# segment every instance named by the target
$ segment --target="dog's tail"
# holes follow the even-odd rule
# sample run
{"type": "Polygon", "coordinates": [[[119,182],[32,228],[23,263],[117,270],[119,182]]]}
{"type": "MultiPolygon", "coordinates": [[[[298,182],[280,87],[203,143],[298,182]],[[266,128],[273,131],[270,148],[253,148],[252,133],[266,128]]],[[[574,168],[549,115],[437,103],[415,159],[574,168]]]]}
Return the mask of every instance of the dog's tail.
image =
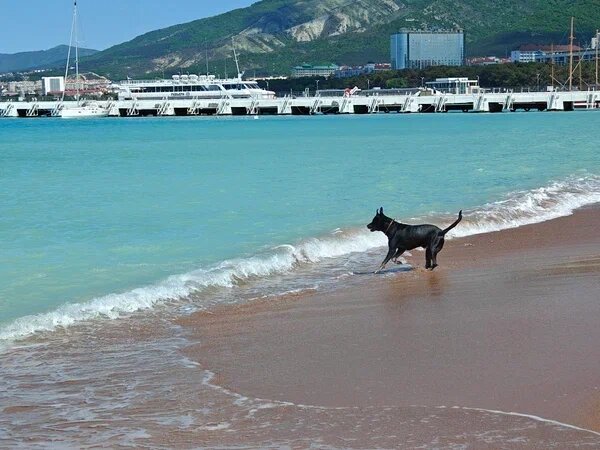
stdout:
{"type": "Polygon", "coordinates": [[[458,219],[448,227],[440,232],[439,234],[443,236],[448,232],[458,225],[459,223],[462,219],[462,210],[460,210],[458,215],[458,219]]]}

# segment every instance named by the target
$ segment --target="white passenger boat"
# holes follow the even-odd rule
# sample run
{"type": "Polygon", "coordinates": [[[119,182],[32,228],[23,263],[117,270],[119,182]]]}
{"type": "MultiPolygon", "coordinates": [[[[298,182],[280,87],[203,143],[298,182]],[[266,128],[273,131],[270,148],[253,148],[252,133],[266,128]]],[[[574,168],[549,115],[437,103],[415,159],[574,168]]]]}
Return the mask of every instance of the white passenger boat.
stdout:
{"type": "Polygon", "coordinates": [[[276,94],[272,91],[262,89],[256,81],[249,81],[243,80],[243,74],[240,70],[234,41],[232,37],[232,48],[237,70],[237,78],[221,79],[208,74],[208,66],[206,75],[199,75],[193,74],[173,75],[171,79],[143,80],[133,80],[129,78],[117,84],[119,100],[180,100],[192,99],[196,100],[229,98],[234,99],[276,99],[276,94]]]}
{"type": "Polygon", "coordinates": [[[225,97],[236,98],[275,99],[275,92],[261,88],[256,81],[247,81],[242,79],[242,73],[237,78],[225,79],[219,79],[212,75],[173,75],[171,79],[143,80],[134,80],[130,79],[122,81],[116,84],[119,100],[130,100],[134,99],[145,100],[207,99],[216,99],[225,97]]]}

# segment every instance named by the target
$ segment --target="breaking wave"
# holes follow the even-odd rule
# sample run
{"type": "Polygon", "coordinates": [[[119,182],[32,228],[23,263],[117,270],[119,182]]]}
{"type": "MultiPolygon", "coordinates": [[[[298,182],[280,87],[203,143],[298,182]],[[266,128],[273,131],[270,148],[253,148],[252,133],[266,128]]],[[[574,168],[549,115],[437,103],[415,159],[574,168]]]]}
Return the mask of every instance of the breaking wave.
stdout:
{"type": "MultiPolygon", "coordinates": [[[[49,331],[81,322],[100,318],[115,319],[134,312],[147,309],[195,294],[212,287],[230,288],[248,281],[291,272],[301,265],[317,264],[321,261],[360,252],[365,252],[386,245],[386,237],[380,233],[371,233],[362,227],[345,231],[336,230],[329,235],[305,240],[295,245],[281,245],[251,257],[224,261],[217,265],[169,277],[157,284],[96,298],[86,302],[66,304],[51,312],[21,317],[0,329],[0,342],[18,340],[38,332],[49,331]]],[[[517,227],[528,224],[536,223],[571,214],[574,210],[583,206],[600,202],[600,176],[588,175],[568,178],[536,189],[511,193],[501,200],[466,211],[463,223],[452,231],[449,237],[459,237],[517,227]]],[[[444,216],[443,221],[452,217],[444,216]]]]}
{"type": "Polygon", "coordinates": [[[553,182],[547,186],[527,191],[519,191],[509,194],[502,200],[486,204],[467,212],[463,223],[449,233],[450,237],[461,237],[519,227],[525,225],[542,222],[561,217],[570,215],[578,208],[600,202],[600,176],[593,175],[570,177],[564,180],[553,182]]]}
{"type": "Polygon", "coordinates": [[[385,244],[384,235],[354,230],[343,232],[334,232],[329,236],[308,239],[296,245],[281,245],[263,253],[247,258],[227,260],[215,266],[169,277],[161,282],[122,293],[111,294],[93,299],[87,302],[66,304],[50,312],[20,317],[0,330],[0,341],[21,339],[37,332],[50,331],[60,327],[66,327],[79,322],[100,318],[115,319],[134,312],[151,308],[157,305],[184,298],[212,287],[233,287],[243,282],[288,272],[301,264],[313,264],[329,258],[333,258],[356,252],[362,252],[385,244]]]}

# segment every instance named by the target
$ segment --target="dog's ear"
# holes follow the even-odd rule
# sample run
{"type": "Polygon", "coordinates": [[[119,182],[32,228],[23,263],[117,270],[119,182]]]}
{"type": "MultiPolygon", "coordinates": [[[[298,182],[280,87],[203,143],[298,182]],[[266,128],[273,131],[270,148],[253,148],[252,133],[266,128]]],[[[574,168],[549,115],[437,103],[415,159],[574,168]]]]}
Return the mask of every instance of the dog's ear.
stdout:
{"type": "Polygon", "coordinates": [[[380,207],[380,209],[378,213],[381,215],[383,215],[383,207],[380,207]]]}

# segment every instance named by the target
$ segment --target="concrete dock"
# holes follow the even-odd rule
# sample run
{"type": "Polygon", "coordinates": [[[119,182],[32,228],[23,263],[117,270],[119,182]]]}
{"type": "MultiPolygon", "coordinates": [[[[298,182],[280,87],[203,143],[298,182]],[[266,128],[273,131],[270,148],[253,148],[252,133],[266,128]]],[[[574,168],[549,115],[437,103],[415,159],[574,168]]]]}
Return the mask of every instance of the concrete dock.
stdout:
{"type": "MultiPolygon", "coordinates": [[[[194,98],[153,100],[117,100],[97,102],[110,110],[110,116],[130,117],[149,116],[245,115],[302,115],[325,114],[367,114],[396,112],[401,113],[436,113],[452,111],[497,113],[511,111],[563,111],[600,109],[600,91],[511,92],[482,92],[470,94],[454,94],[432,93],[418,90],[414,93],[392,94],[371,90],[348,96],[317,93],[317,96],[288,96],[269,99],[250,98],[236,99],[225,96],[207,99],[194,98]]],[[[32,100],[25,102],[0,102],[0,117],[50,117],[58,115],[59,110],[76,104],[75,102],[43,101],[32,100]]]]}

